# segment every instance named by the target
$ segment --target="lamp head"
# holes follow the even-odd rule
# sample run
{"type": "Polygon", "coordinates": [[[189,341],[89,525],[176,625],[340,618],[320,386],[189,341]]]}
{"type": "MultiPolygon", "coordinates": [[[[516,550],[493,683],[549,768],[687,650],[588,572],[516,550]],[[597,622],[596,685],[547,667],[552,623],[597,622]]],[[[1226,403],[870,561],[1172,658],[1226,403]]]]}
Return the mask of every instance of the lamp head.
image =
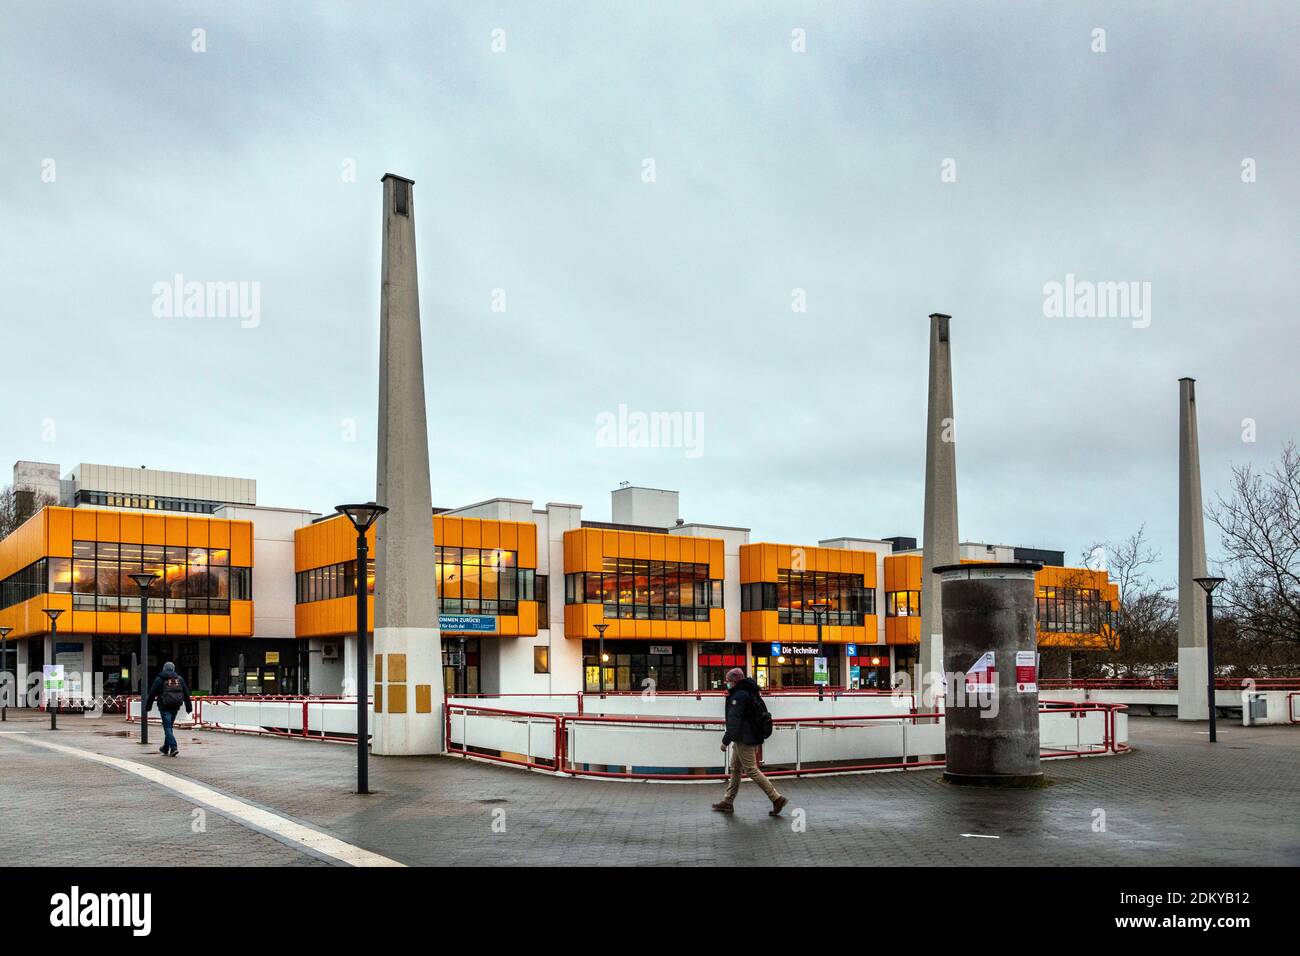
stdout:
{"type": "Polygon", "coordinates": [[[0,640],[3,640],[13,629],[10,627],[0,627],[0,640]]]}
{"type": "Polygon", "coordinates": [[[598,631],[599,635],[603,637],[604,633],[609,626],[608,624],[594,624],[594,629],[598,631]]]}
{"type": "Polygon", "coordinates": [[[336,506],[336,511],[349,519],[359,534],[365,533],[381,515],[387,512],[387,507],[373,502],[354,504],[344,504],[336,506]]]}
{"type": "Polygon", "coordinates": [[[63,613],[63,609],[54,609],[48,608],[43,610],[52,623],[56,622],[59,616],[63,613]]]}
{"type": "Polygon", "coordinates": [[[1194,579],[1208,594],[1212,594],[1215,589],[1224,582],[1225,579],[1221,577],[1199,577],[1194,579]]]}
{"type": "Polygon", "coordinates": [[[142,592],[147,591],[158,578],[160,576],[153,572],[148,572],[144,573],[133,573],[130,576],[142,592]]]}
{"type": "Polygon", "coordinates": [[[830,606],[829,603],[821,602],[819,603],[814,603],[809,605],[809,609],[813,611],[815,615],[819,616],[825,614],[828,610],[830,606]]]}

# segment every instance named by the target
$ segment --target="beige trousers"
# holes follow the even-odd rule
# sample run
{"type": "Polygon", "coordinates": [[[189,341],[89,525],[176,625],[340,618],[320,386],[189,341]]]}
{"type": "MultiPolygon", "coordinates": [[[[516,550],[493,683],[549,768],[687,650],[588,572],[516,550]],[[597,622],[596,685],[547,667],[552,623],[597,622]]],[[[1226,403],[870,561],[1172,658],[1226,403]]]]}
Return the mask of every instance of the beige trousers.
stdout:
{"type": "Polygon", "coordinates": [[[780,794],[764,774],[759,770],[757,760],[757,746],[737,742],[732,745],[732,756],[730,766],[730,778],[724,796],[724,802],[733,803],[739,790],[742,774],[754,781],[774,803],[780,798],[780,794]]]}

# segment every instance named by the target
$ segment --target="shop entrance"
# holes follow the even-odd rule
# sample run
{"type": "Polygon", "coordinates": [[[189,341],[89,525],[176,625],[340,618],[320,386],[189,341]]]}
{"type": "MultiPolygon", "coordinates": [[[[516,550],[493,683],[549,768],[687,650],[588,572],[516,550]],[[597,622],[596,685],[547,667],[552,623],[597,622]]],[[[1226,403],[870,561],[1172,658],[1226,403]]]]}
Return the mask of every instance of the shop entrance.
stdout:
{"type": "MultiPolygon", "coordinates": [[[[618,640],[605,642],[605,690],[610,691],[644,691],[652,687],[658,691],[686,691],[686,646],[684,642],[664,643],[618,640]]],[[[600,692],[600,675],[598,658],[599,641],[584,640],[583,648],[584,690],[589,693],[600,692]]]]}
{"type": "MultiPolygon", "coordinates": [[[[814,670],[817,653],[816,645],[782,645],[781,654],[773,654],[767,645],[755,645],[768,652],[763,656],[754,656],[754,677],[760,687],[765,689],[804,688],[815,687],[814,670]]],[[[842,686],[840,669],[839,648],[833,645],[825,645],[824,654],[828,659],[828,686],[842,686]]]]}

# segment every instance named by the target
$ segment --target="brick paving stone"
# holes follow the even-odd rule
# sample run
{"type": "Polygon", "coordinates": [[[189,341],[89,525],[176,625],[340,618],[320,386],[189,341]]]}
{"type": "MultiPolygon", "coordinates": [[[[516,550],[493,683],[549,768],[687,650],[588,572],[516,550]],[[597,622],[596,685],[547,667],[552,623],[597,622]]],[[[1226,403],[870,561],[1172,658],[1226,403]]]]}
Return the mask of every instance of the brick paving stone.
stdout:
{"type": "MultiPolygon", "coordinates": [[[[355,796],[355,751],[351,746],[214,732],[183,732],[181,756],[165,768],[377,852],[410,864],[490,865],[549,864],[688,866],[766,861],[794,865],[1300,865],[1300,727],[1220,727],[1220,742],[1211,746],[1198,724],[1135,716],[1128,725],[1137,752],[1125,756],[1044,762],[1051,786],[1033,791],[994,791],[945,785],[938,770],[781,779],[777,785],[792,800],[783,819],[768,818],[766,801],[752,784],[743,786],[734,816],[709,811],[722,785],[567,779],[449,757],[370,758],[371,796],[355,796]],[[1105,831],[1095,832],[1096,811],[1105,811],[1105,831]],[[962,832],[998,836],[997,840],[962,837],[962,832]]],[[[189,806],[175,795],[122,772],[0,737],[0,821],[0,848],[8,859],[42,845],[51,862],[113,863],[163,838],[188,862],[245,865],[319,864],[319,860],[209,812],[207,834],[189,834],[189,806]]],[[[3,726],[103,753],[160,763],[164,759],[133,741],[139,729],[116,718],[66,718],[54,736],[41,719],[23,715],[3,726]]]]}

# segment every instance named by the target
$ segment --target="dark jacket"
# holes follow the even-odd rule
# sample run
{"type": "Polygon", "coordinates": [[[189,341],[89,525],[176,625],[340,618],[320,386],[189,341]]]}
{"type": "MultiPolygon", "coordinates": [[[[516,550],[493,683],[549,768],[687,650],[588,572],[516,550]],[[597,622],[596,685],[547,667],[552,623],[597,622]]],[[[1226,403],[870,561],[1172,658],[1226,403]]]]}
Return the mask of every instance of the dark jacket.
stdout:
{"type": "MultiPolygon", "coordinates": [[[[155,701],[159,701],[160,710],[163,708],[160,699],[164,688],[164,679],[174,675],[179,681],[184,695],[183,706],[187,713],[192,712],[192,707],[189,689],[184,679],[177,671],[162,671],[153,683],[146,701],[143,712],[147,714],[155,701]]],[[[179,712],[179,706],[172,712],[179,712]]]]}
{"type": "Polygon", "coordinates": [[[729,690],[726,702],[726,728],[723,741],[724,745],[736,742],[752,745],[758,745],[764,742],[755,731],[752,718],[753,710],[753,702],[761,696],[758,686],[752,678],[745,677],[729,690]]]}

